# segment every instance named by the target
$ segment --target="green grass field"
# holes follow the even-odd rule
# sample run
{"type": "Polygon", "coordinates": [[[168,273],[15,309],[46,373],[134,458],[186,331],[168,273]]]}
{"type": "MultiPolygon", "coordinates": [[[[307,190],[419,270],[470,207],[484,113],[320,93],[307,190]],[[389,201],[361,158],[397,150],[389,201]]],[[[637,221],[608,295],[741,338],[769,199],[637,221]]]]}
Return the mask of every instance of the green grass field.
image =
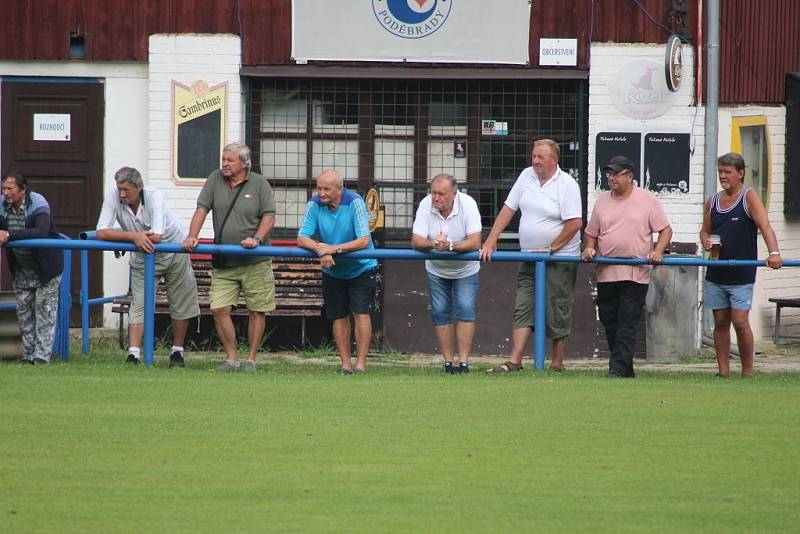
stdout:
{"type": "Polygon", "coordinates": [[[796,531],[800,520],[800,375],[757,375],[755,379],[721,381],[703,373],[641,373],[636,380],[610,380],[598,372],[576,372],[559,375],[526,371],[512,376],[490,376],[476,371],[466,376],[443,376],[438,368],[373,367],[366,376],[338,376],[334,366],[274,362],[262,364],[258,374],[217,374],[207,370],[214,362],[192,362],[193,369],[128,368],[116,358],[77,358],[45,368],[0,364],[0,532],[309,531],[372,532],[654,531],[767,532],[796,531]]]}

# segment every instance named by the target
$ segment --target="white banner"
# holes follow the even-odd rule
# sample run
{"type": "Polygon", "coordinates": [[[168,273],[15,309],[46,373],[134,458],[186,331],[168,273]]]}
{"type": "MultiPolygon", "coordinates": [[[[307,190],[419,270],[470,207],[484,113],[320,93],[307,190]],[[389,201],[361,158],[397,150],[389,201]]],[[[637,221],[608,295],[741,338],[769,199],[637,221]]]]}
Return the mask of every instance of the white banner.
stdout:
{"type": "Polygon", "coordinates": [[[293,0],[292,25],[292,56],[298,64],[311,60],[350,61],[386,61],[527,64],[529,60],[530,1],[524,0],[293,0]]]}

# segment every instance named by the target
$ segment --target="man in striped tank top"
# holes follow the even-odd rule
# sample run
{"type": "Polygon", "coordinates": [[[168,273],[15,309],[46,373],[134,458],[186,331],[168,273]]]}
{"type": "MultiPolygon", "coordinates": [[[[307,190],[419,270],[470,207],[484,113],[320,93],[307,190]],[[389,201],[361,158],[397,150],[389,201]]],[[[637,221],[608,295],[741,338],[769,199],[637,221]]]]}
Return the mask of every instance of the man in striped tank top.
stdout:
{"type": "MultiPolygon", "coordinates": [[[[761,232],[769,253],[765,265],[776,270],[783,265],[777,239],[768,219],[767,212],[757,193],[753,190],[744,186],[745,172],[745,161],[739,153],[728,153],[718,158],[718,174],[721,190],[706,201],[700,238],[703,249],[710,251],[712,247],[711,235],[718,236],[721,244],[719,259],[757,259],[757,232],[761,232]]],[[[734,327],[741,360],[741,373],[743,377],[751,377],[753,372],[753,336],[749,321],[749,312],[752,305],[753,286],[756,278],[756,267],[707,267],[704,285],[704,305],[714,311],[714,342],[719,371],[717,376],[727,378],[730,373],[730,326],[734,327]]]]}

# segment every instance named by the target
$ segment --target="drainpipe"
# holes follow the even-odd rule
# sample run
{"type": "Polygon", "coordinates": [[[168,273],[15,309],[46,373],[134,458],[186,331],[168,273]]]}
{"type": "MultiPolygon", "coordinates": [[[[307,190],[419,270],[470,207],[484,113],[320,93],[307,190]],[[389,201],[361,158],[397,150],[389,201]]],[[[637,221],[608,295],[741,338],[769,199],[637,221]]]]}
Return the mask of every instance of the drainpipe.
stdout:
{"type": "MultiPolygon", "coordinates": [[[[719,51],[720,35],[719,28],[720,4],[719,0],[707,0],[707,10],[703,15],[707,22],[707,41],[706,45],[707,59],[705,131],[704,170],[704,200],[715,194],[717,190],[717,175],[718,131],[719,121],[718,117],[719,99],[719,51]]],[[[704,309],[701,339],[702,343],[713,347],[713,316],[710,310],[704,309]]],[[[705,201],[700,209],[704,209],[705,201]]],[[[738,350],[732,348],[738,355],[738,350]]]]}
{"type": "Polygon", "coordinates": [[[716,185],[717,181],[716,164],[718,145],[718,118],[719,94],[719,0],[708,0],[706,17],[707,23],[707,77],[705,130],[704,199],[714,195],[717,189],[716,185]]]}

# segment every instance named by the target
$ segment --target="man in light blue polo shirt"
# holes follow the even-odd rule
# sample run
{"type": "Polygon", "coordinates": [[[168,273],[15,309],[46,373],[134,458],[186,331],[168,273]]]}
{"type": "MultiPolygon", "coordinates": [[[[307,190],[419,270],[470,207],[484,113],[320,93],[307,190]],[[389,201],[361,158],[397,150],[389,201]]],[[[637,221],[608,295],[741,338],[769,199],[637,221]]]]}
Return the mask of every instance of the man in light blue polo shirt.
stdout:
{"type": "Polygon", "coordinates": [[[333,322],[334,337],[342,360],[341,374],[353,374],[350,351],[351,339],[350,314],[354,317],[357,356],[355,372],[362,373],[366,371],[366,359],[372,333],[369,311],[375,299],[377,259],[348,259],[339,255],[357,250],[374,248],[370,235],[366,205],[359,195],[345,189],[342,175],[334,170],[326,170],[317,179],[317,194],[308,203],[302,226],[297,237],[298,246],[316,253],[319,258],[323,273],[323,296],[327,319],[333,322]]]}

